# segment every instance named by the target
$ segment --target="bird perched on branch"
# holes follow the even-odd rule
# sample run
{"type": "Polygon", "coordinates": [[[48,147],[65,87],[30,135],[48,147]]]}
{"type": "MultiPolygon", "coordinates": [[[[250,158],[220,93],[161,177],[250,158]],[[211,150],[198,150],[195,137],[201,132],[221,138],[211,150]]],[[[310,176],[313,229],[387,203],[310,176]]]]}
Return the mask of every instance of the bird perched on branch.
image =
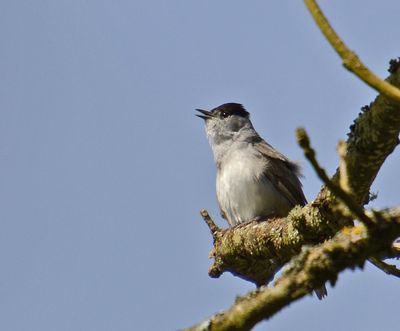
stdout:
{"type": "MultiPolygon", "coordinates": [[[[253,220],[260,220],[275,217],[286,217],[291,209],[297,205],[304,206],[307,202],[303,192],[301,183],[299,179],[300,173],[298,165],[292,162],[261,138],[252,125],[249,114],[241,104],[235,103],[226,103],[215,108],[210,111],[199,109],[197,116],[205,120],[206,131],[213,153],[217,169],[216,186],[217,197],[222,217],[226,219],[231,227],[240,223],[253,220]]],[[[325,287],[316,291],[318,299],[326,295],[325,287]]]]}

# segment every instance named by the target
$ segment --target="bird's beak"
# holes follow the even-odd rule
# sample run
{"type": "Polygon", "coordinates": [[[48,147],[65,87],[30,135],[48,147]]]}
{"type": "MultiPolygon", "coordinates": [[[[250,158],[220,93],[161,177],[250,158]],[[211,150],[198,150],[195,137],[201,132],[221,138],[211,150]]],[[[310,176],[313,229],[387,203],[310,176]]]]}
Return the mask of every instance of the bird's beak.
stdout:
{"type": "Polygon", "coordinates": [[[196,111],[197,111],[203,114],[203,115],[196,114],[196,116],[197,116],[205,120],[209,119],[215,116],[213,114],[212,112],[200,109],[196,109],[196,111]]]}

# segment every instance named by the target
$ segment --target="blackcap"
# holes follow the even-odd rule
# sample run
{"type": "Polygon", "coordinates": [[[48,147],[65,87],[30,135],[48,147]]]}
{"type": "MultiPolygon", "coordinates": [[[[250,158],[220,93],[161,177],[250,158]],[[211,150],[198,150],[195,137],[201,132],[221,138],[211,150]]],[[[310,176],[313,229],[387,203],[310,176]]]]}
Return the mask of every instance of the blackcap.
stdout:
{"type": "MultiPolygon", "coordinates": [[[[240,103],[227,103],[210,110],[195,109],[202,114],[196,115],[205,120],[206,133],[212,149],[217,169],[216,184],[217,197],[222,217],[226,219],[231,226],[248,221],[265,219],[273,217],[286,217],[291,209],[297,205],[304,206],[307,202],[303,192],[301,183],[299,179],[300,173],[298,165],[292,162],[261,138],[252,125],[249,114],[240,103]]],[[[317,297],[321,298],[326,295],[326,287],[316,290],[317,297]]]]}

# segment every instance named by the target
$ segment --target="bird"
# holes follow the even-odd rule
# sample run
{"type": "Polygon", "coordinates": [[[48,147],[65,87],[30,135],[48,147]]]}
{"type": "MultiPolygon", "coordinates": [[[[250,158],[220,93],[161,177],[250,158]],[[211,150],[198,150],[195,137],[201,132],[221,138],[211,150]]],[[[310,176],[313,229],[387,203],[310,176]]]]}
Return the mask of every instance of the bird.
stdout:
{"type": "MultiPolygon", "coordinates": [[[[242,104],[233,102],[223,104],[211,110],[195,109],[201,114],[195,114],[204,120],[207,135],[213,154],[217,170],[216,179],[216,194],[221,215],[228,223],[232,227],[238,224],[254,220],[263,220],[276,217],[286,217],[290,211],[297,205],[304,206],[307,202],[299,179],[301,175],[299,166],[274,148],[261,137],[254,128],[250,118],[250,114],[242,104]]],[[[327,294],[325,286],[315,291],[319,300],[327,294]]]]}

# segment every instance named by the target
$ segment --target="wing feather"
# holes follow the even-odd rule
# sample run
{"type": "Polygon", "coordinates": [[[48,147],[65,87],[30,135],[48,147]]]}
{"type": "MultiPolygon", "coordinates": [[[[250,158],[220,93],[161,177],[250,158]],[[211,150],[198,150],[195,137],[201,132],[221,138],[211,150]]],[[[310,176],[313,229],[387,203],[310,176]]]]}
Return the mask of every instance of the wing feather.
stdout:
{"type": "Polygon", "coordinates": [[[269,160],[268,161],[264,174],[274,186],[287,200],[293,207],[296,205],[306,205],[307,201],[302,190],[302,185],[298,177],[301,176],[300,172],[300,168],[297,164],[292,162],[266,142],[260,138],[254,144],[255,148],[265,157],[269,160]]]}

